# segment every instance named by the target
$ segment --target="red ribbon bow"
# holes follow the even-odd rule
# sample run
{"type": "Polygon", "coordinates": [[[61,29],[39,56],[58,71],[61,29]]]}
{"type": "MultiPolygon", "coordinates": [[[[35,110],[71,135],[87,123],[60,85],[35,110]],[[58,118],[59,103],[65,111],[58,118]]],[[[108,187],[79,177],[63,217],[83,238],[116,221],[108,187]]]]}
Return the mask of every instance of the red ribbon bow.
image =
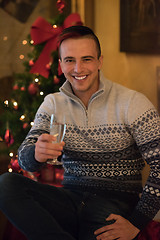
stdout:
{"type": "Polygon", "coordinates": [[[31,27],[31,37],[34,42],[33,44],[36,45],[41,43],[46,42],[46,43],[39,57],[32,67],[30,71],[32,73],[39,74],[45,77],[47,79],[49,75],[49,71],[46,67],[46,65],[50,62],[51,58],[51,52],[57,50],[58,44],[58,37],[62,30],[68,27],[75,25],[82,25],[82,23],[79,14],[75,13],[73,13],[68,16],[64,21],[63,26],[58,27],[54,28],[53,26],[44,19],[42,17],[38,17],[31,27]]]}

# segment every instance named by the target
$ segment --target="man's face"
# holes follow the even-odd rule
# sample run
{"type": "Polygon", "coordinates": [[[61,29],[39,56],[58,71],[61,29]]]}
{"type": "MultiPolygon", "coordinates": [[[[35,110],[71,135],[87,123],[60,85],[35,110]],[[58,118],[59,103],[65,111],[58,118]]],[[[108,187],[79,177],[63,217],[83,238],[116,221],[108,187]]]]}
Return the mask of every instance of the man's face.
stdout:
{"type": "Polygon", "coordinates": [[[102,65],[102,55],[98,60],[98,54],[95,41],[93,39],[89,38],[79,38],[77,39],[68,39],[63,41],[60,47],[60,58],[61,56],[60,62],[61,68],[66,78],[71,83],[74,93],[79,97],[82,95],[87,94],[91,95],[98,90],[99,82],[99,78],[98,69],[99,71],[102,65]]]}

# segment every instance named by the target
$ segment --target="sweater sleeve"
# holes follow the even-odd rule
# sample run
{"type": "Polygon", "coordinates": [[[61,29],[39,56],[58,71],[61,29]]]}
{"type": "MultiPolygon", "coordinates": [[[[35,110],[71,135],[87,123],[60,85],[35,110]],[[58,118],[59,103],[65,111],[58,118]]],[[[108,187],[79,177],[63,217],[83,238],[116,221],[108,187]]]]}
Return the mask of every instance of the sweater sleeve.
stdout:
{"type": "Polygon", "coordinates": [[[34,121],[34,125],[29,132],[25,139],[21,145],[18,150],[18,158],[19,164],[21,168],[27,171],[33,172],[38,170],[45,164],[38,162],[35,158],[35,143],[36,143],[39,136],[44,133],[49,133],[49,127],[50,116],[46,113],[37,113],[34,121]]]}
{"type": "Polygon", "coordinates": [[[129,108],[128,115],[128,119],[130,123],[130,131],[134,138],[143,158],[147,163],[150,167],[150,171],[149,176],[147,180],[143,189],[141,197],[135,209],[130,218],[130,220],[137,228],[141,229],[156,215],[160,208],[160,119],[156,110],[147,98],[140,94],[136,94],[129,108]]]}
{"type": "Polygon", "coordinates": [[[37,161],[36,162],[35,155],[35,143],[36,143],[39,136],[44,133],[49,133],[50,117],[51,113],[54,110],[52,98],[51,99],[49,95],[45,98],[45,100],[41,105],[37,112],[34,120],[34,124],[23,142],[19,148],[18,151],[18,158],[19,164],[21,168],[27,171],[33,172],[39,170],[44,164],[37,161]]]}

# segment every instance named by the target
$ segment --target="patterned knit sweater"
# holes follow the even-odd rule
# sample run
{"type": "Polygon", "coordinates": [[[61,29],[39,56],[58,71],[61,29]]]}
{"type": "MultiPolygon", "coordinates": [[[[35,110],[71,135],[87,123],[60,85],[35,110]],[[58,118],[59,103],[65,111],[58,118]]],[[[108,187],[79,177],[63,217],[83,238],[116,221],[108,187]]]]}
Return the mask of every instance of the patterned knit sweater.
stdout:
{"type": "Polygon", "coordinates": [[[19,163],[22,168],[28,171],[35,171],[43,165],[36,161],[34,157],[35,143],[39,135],[43,133],[49,133],[50,114],[54,113],[58,121],[64,114],[67,126],[64,140],[65,144],[62,160],[65,172],[63,185],[69,188],[86,190],[90,189],[102,191],[107,191],[126,192],[138,194],[142,192],[142,195],[130,219],[133,224],[141,229],[148,221],[154,217],[160,208],[160,119],[154,107],[146,97],[142,94],[107,80],[101,73],[99,90],[91,97],[87,109],[83,104],[73,93],[69,82],[67,80],[60,89],[60,93],[49,94],[44,100],[37,112],[33,126],[19,149],[19,163]],[[144,188],[142,190],[141,172],[144,166],[144,159],[150,166],[151,171],[144,188]]]}

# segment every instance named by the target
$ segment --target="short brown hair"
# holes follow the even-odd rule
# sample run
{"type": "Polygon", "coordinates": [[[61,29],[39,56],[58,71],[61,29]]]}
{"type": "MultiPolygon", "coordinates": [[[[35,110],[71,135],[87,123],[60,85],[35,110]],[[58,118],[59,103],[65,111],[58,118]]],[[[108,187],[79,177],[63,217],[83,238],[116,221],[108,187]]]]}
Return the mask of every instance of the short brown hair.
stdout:
{"type": "Polygon", "coordinates": [[[62,33],[60,34],[59,39],[59,49],[61,44],[64,40],[71,38],[90,38],[94,40],[96,44],[98,56],[98,59],[101,55],[101,48],[100,43],[98,38],[94,33],[89,27],[77,25],[78,26],[72,26],[64,29],[62,33]]]}

